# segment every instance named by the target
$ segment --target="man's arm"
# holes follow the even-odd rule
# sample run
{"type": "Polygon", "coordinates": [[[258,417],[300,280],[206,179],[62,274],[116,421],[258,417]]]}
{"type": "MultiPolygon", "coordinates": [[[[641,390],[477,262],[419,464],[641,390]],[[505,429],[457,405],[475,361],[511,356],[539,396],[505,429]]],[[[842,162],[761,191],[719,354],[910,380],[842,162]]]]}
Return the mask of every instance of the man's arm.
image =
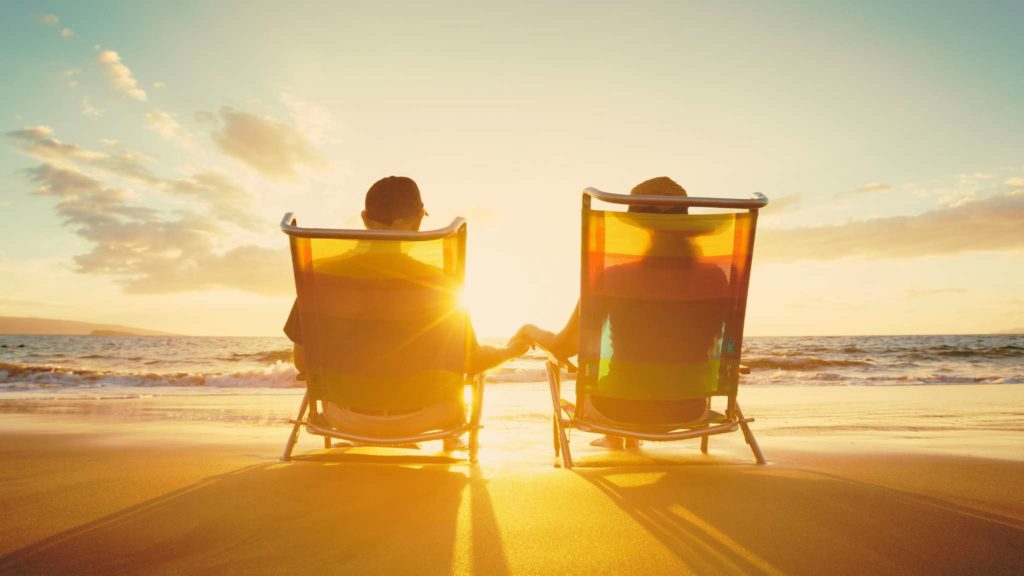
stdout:
{"type": "Polygon", "coordinates": [[[477,347],[470,355],[469,364],[469,370],[471,374],[476,374],[497,366],[506,361],[524,354],[528,351],[530,346],[527,340],[517,335],[511,339],[504,347],[482,346],[477,347]]]}

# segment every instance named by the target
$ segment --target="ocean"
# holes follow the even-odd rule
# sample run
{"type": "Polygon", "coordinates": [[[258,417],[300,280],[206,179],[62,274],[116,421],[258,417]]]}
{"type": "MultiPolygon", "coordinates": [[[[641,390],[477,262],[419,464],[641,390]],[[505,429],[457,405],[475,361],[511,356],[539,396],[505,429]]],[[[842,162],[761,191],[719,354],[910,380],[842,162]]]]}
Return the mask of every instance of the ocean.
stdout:
{"type": "MultiPolygon", "coordinates": [[[[229,393],[240,388],[254,391],[302,387],[304,383],[296,381],[289,342],[285,338],[265,337],[64,336],[0,335],[0,394],[5,396],[61,394],[96,396],[131,394],[229,393]]],[[[748,337],[744,343],[743,364],[751,369],[741,380],[742,386],[789,385],[822,386],[924,386],[940,384],[1024,384],[1024,335],[949,335],[923,336],[748,337]]],[[[544,355],[535,350],[488,373],[488,382],[509,384],[545,381],[544,355]]]]}

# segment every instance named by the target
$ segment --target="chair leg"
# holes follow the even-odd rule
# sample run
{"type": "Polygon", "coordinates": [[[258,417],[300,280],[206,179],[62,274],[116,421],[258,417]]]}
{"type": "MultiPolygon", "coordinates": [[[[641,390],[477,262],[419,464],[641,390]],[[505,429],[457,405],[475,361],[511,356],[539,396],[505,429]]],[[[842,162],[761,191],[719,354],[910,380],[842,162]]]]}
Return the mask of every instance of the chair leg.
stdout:
{"type": "Polygon", "coordinates": [[[553,416],[552,425],[554,450],[555,456],[557,459],[560,455],[560,441],[558,427],[558,420],[559,416],[556,412],[553,416]]]}
{"type": "Polygon", "coordinates": [[[479,439],[478,440],[479,427],[475,427],[470,430],[468,444],[468,456],[470,464],[474,464],[478,463],[479,439]]]}
{"type": "Polygon", "coordinates": [[[573,464],[567,436],[564,424],[561,418],[560,373],[560,369],[558,365],[550,361],[546,364],[551,395],[553,414],[553,420],[555,440],[555,454],[556,458],[561,453],[564,468],[571,469],[573,464]]]}
{"type": "Polygon", "coordinates": [[[757,464],[762,465],[766,464],[767,462],[763,454],[755,437],[748,424],[745,420],[738,403],[736,406],[736,413],[739,418],[741,428],[745,438],[746,442],[750,447],[755,457],[757,464]]]}
{"type": "Polygon", "coordinates": [[[286,462],[290,461],[292,451],[296,443],[302,423],[308,407],[308,389],[302,399],[297,417],[293,421],[293,426],[287,441],[282,455],[281,460],[286,462]]]}
{"type": "Polygon", "coordinates": [[[473,384],[473,393],[470,417],[470,428],[468,442],[468,456],[470,464],[476,464],[478,461],[480,423],[482,412],[484,378],[483,373],[475,376],[473,384]]]}
{"type": "Polygon", "coordinates": [[[701,438],[700,449],[703,454],[708,454],[709,435],[702,435],[701,438]]]}
{"type": "Polygon", "coordinates": [[[572,469],[574,465],[571,455],[566,429],[561,418],[556,418],[557,425],[557,429],[559,436],[559,440],[564,469],[572,469]]]}

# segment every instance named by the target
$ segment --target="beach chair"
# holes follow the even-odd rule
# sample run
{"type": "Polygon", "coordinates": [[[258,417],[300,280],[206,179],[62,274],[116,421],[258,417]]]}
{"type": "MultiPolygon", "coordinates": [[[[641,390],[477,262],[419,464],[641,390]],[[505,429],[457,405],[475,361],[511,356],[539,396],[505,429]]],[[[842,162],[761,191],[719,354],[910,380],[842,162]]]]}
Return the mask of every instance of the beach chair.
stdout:
{"type": "Polygon", "coordinates": [[[289,461],[301,427],[311,434],[324,436],[324,448],[330,448],[332,438],[368,445],[398,445],[469,436],[468,455],[471,462],[476,462],[484,381],[482,374],[467,374],[472,329],[458,299],[464,280],[467,223],[459,217],[445,228],[433,231],[347,230],[300,228],[290,212],[282,219],[281,230],[289,236],[303,346],[306,390],[281,459],[289,461]],[[467,416],[465,386],[471,387],[472,397],[467,416]]]}
{"type": "Polygon", "coordinates": [[[582,252],[578,360],[575,403],[561,398],[561,360],[551,357],[547,365],[553,412],[554,449],[567,469],[573,466],[567,431],[571,429],[649,441],[668,441],[701,438],[701,452],[707,453],[709,436],[741,430],[759,465],[766,462],[737,400],[744,320],[758,210],[769,203],[766,197],[756,192],[751,199],[726,199],[662,196],[634,196],[608,193],[587,187],[582,196],[582,252]],[[726,396],[727,404],[724,415],[709,409],[713,396],[726,396]],[[718,209],[701,214],[688,214],[682,207],[718,209]],[[592,208],[593,199],[609,205],[605,211],[592,208]],[[627,205],[642,211],[620,211],[627,205]],[[655,212],[672,208],[676,213],[655,212]]]}

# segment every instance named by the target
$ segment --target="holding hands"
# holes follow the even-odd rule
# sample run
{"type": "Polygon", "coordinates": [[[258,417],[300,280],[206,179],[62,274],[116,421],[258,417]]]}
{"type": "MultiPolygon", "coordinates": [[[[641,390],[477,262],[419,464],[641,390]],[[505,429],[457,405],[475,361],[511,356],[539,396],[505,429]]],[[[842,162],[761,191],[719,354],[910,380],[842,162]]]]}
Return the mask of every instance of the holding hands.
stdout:
{"type": "Polygon", "coordinates": [[[561,360],[571,356],[567,350],[563,350],[559,342],[558,335],[531,324],[524,324],[517,332],[512,340],[523,340],[529,343],[530,348],[538,347],[557,358],[561,360]]]}
{"type": "Polygon", "coordinates": [[[524,335],[522,335],[520,330],[506,343],[505,347],[513,357],[518,357],[523,355],[533,347],[532,341],[524,335]]]}

